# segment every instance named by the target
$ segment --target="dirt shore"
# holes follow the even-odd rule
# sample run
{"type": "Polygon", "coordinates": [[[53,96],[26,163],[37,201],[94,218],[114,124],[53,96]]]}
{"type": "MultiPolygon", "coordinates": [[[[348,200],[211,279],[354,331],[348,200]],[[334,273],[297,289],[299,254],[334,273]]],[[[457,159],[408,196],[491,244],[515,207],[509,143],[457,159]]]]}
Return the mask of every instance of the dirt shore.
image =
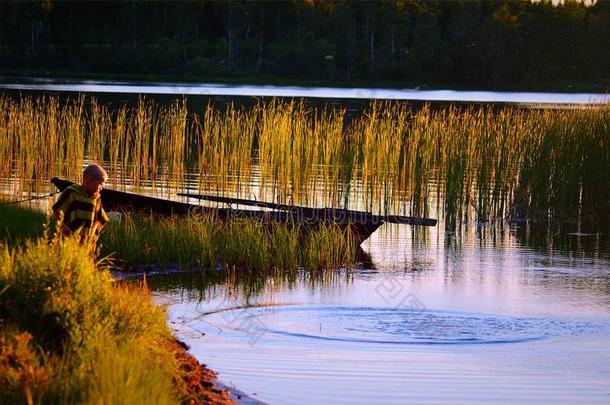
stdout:
{"type": "Polygon", "coordinates": [[[182,381],[175,381],[176,386],[182,394],[183,404],[235,404],[228,391],[219,387],[216,381],[216,373],[197,361],[193,356],[188,353],[188,346],[184,343],[175,339],[169,342],[170,347],[175,353],[176,357],[180,362],[183,373],[182,381]]]}

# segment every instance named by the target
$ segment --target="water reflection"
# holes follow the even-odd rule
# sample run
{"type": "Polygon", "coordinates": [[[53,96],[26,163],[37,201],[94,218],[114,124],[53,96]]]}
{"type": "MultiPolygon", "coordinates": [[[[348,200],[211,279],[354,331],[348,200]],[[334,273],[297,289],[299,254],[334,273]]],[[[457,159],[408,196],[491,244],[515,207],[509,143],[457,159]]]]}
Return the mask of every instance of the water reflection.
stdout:
{"type": "MultiPolygon", "coordinates": [[[[154,289],[175,294],[178,290],[186,299],[201,301],[220,299],[245,305],[255,304],[260,297],[291,295],[291,291],[299,290],[304,294],[326,294],[337,295],[338,290],[344,290],[340,293],[362,295],[354,285],[359,282],[378,283],[387,278],[416,289],[422,286],[442,295],[442,289],[461,295],[480,289],[480,293],[503,293],[506,300],[521,300],[523,291],[534,288],[537,294],[552,292],[548,299],[553,300],[553,294],[573,294],[575,302],[583,300],[595,305],[590,310],[595,313],[609,303],[606,295],[610,290],[610,251],[608,237],[602,234],[587,236],[577,235],[549,226],[539,229],[528,227],[517,228],[507,224],[497,224],[492,226],[463,228],[460,232],[444,232],[440,229],[415,230],[408,227],[386,225],[363,244],[363,251],[368,252],[369,261],[360,263],[355,269],[330,272],[300,272],[287,274],[281,270],[265,275],[249,272],[208,270],[198,273],[162,276],[151,278],[150,282],[154,289]]],[[[509,305],[519,311],[520,307],[514,302],[509,305]]],[[[462,302],[470,307],[470,299],[462,302]]],[[[364,296],[365,301],[373,298],[364,296]]]]}
{"type": "Polygon", "coordinates": [[[231,269],[232,270],[205,270],[197,272],[166,274],[161,273],[147,279],[148,285],[154,291],[172,294],[177,294],[185,300],[204,302],[212,300],[223,300],[227,302],[238,302],[242,305],[248,306],[258,304],[260,297],[272,296],[276,293],[304,287],[308,288],[312,291],[328,291],[339,289],[350,283],[354,275],[354,271],[342,270],[312,272],[314,271],[303,271],[296,273],[288,273],[279,270],[275,272],[262,275],[258,273],[231,269]]]}
{"type": "Polygon", "coordinates": [[[370,252],[374,268],[363,265],[351,272],[338,272],[322,277],[304,273],[290,280],[282,276],[259,277],[245,273],[210,273],[150,278],[157,301],[167,304],[173,329],[192,346],[192,352],[220,373],[220,379],[270,403],[353,403],[456,402],[456,394],[466,403],[507,402],[559,403],[576,395],[581,403],[605,402],[610,391],[610,352],[606,349],[610,331],[610,269],[607,236],[597,234],[594,240],[550,227],[537,229],[505,225],[464,227],[458,232],[444,232],[442,228],[419,231],[401,227],[380,229],[362,248],[370,252]],[[271,382],[281,378],[281,386],[271,382]]]}

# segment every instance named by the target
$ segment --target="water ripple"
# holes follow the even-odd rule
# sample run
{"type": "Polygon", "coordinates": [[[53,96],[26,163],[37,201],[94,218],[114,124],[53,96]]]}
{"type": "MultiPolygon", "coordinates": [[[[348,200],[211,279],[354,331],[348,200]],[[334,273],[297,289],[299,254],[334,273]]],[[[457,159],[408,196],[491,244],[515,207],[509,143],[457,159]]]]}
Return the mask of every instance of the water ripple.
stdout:
{"type": "Polygon", "coordinates": [[[246,328],[256,328],[256,335],[270,334],[282,336],[330,341],[386,344],[488,344],[528,342],[558,336],[587,334],[592,332],[595,326],[586,322],[575,322],[543,318],[512,317],[489,314],[396,308],[325,306],[267,306],[263,307],[233,308],[209,315],[232,320],[228,326],[226,321],[224,326],[250,333],[246,328]],[[237,319],[248,319],[248,322],[233,322],[237,319]]]}

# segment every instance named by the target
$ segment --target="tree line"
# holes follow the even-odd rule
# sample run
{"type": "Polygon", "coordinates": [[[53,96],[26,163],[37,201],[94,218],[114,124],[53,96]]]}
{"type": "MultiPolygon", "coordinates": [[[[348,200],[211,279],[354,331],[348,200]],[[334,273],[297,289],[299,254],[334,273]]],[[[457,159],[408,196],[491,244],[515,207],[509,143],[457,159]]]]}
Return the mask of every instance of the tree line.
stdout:
{"type": "Polygon", "coordinates": [[[297,80],[342,83],[370,82],[397,83],[437,87],[446,85],[473,88],[564,88],[588,86],[599,89],[610,88],[610,1],[602,0],[590,5],[568,0],[558,6],[546,1],[510,0],[426,0],[362,1],[331,0],[287,1],[74,1],[0,1],[0,73],[49,71],[100,74],[164,75],[198,79],[297,80]]]}

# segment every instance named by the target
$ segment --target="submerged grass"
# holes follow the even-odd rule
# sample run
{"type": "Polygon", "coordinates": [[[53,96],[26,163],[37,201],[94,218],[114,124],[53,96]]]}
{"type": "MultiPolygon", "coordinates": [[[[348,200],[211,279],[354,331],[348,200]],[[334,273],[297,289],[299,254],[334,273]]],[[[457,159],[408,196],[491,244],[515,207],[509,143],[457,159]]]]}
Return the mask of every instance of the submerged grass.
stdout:
{"type": "Polygon", "coordinates": [[[150,187],[166,195],[187,187],[198,187],[203,192],[310,205],[361,208],[383,214],[426,214],[436,209],[435,215],[446,217],[449,226],[457,226],[466,219],[491,220],[509,215],[550,218],[607,218],[610,211],[610,188],[606,174],[610,166],[610,107],[536,110],[511,107],[449,107],[434,110],[428,106],[415,111],[402,102],[374,102],[358,116],[351,116],[343,109],[318,109],[297,101],[263,101],[250,108],[230,106],[221,109],[209,104],[203,111],[187,111],[185,100],[178,100],[167,106],[159,106],[143,99],[131,108],[124,106],[111,110],[93,100],[86,107],[83,98],[62,103],[51,97],[12,99],[0,96],[0,176],[19,180],[18,192],[30,192],[55,174],[77,180],[85,158],[104,161],[111,174],[112,186],[150,187]]]}

